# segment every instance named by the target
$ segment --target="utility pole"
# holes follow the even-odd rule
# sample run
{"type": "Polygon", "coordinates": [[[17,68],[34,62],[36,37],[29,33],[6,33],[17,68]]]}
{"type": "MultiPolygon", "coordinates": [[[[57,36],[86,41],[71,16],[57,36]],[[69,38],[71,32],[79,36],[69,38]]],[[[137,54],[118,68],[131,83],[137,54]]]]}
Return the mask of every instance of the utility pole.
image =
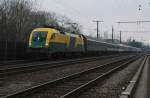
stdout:
{"type": "Polygon", "coordinates": [[[112,44],[114,41],[113,35],[114,31],[113,25],[112,28],[112,44]]]}
{"type": "Polygon", "coordinates": [[[94,20],[92,21],[97,23],[97,40],[99,37],[99,24],[100,22],[104,22],[105,21],[94,20]]]}
{"type": "Polygon", "coordinates": [[[122,34],[121,36],[122,31],[120,29],[120,45],[121,43],[121,38],[122,34]]]}

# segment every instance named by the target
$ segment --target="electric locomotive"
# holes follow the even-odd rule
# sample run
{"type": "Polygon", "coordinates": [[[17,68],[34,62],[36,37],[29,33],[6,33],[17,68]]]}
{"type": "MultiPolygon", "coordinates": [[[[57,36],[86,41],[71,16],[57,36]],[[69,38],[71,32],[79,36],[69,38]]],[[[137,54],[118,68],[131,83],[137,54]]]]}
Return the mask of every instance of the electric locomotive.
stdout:
{"type": "Polygon", "coordinates": [[[72,52],[70,53],[77,52],[84,52],[84,43],[83,36],[81,35],[68,33],[66,32],[61,32],[53,28],[38,28],[34,29],[30,34],[29,43],[29,52],[35,52],[44,54],[49,55],[56,53],[68,53],[72,52]]]}

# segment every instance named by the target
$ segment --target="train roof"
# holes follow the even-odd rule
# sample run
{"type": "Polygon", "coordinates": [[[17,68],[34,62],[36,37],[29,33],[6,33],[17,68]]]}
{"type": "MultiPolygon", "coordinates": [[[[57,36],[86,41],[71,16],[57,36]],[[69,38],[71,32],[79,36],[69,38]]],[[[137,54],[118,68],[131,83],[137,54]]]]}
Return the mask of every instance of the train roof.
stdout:
{"type": "Polygon", "coordinates": [[[110,43],[103,41],[94,39],[88,38],[87,37],[88,40],[98,42],[103,43],[108,45],[119,46],[116,44],[110,43]]]}
{"type": "Polygon", "coordinates": [[[87,38],[88,40],[98,42],[105,44],[114,46],[119,47],[129,48],[140,49],[141,51],[141,48],[138,48],[131,46],[123,44],[118,44],[110,43],[100,40],[93,39],[91,38],[87,38]]]}
{"type": "Polygon", "coordinates": [[[33,32],[38,31],[53,31],[51,30],[56,31],[58,32],[56,33],[61,33],[57,30],[52,28],[36,28],[32,30],[33,32]]]}

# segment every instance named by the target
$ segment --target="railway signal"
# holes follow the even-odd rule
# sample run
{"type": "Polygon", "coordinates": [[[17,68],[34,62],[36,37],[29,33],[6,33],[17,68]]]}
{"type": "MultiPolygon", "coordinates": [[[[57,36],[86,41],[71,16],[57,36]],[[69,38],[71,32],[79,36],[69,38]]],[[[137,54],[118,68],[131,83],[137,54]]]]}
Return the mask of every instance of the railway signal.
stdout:
{"type": "Polygon", "coordinates": [[[141,7],[143,6],[139,5],[139,9],[137,10],[141,11],[143,9],[141,7]]]}

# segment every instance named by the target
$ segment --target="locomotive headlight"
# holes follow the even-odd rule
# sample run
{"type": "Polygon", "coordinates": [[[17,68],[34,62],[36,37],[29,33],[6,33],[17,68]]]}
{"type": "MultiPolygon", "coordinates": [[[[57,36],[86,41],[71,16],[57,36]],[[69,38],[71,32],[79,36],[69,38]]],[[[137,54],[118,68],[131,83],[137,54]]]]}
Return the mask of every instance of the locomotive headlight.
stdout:
{"type": "Polygon", "coordinates": [[[31,46],[31,42],[29,42],[29,46],[31,46]]]}
{"type": "Polygon", "coordinates": [[[48,46],[50,44],[46,43],[45,45],[48,46]]]}

